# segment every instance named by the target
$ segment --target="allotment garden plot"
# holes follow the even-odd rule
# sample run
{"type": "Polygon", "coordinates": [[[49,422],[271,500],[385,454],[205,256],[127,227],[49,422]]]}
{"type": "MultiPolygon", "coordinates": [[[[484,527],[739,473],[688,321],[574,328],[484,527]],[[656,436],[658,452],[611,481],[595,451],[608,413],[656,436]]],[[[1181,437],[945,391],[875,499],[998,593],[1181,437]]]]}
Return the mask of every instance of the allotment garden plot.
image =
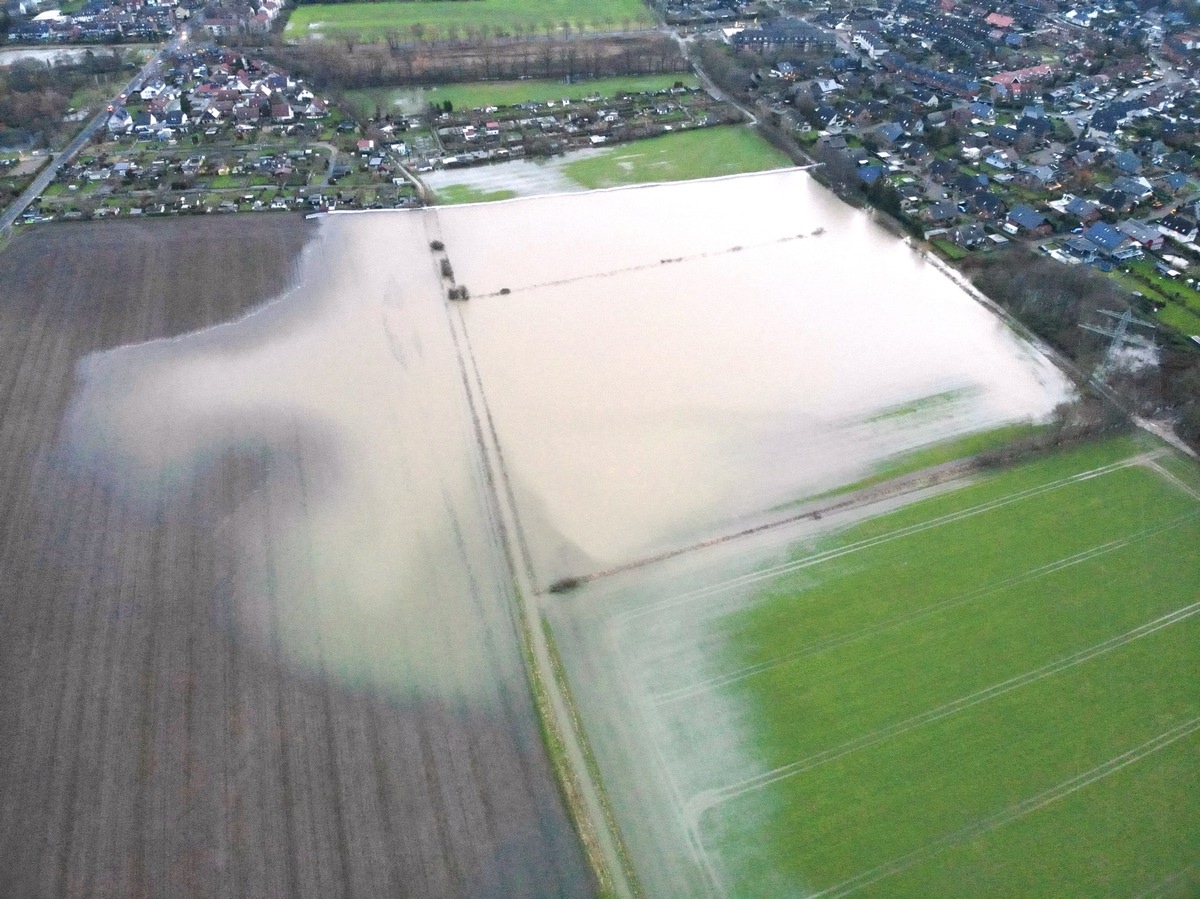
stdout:
{"type": "Polygon", "coordinates": [[[545,601],[612,798],[650,887],[741,896],[1130,895],[1190,895],[1200,883],[1200,813],[1192,799],[1200,788],[1200,693],[1193,675],[1200,660],[1200,468],[1149,439],[1124,438],[1023,465],[868,520],[781,542],[722,547],[545,601]]]}

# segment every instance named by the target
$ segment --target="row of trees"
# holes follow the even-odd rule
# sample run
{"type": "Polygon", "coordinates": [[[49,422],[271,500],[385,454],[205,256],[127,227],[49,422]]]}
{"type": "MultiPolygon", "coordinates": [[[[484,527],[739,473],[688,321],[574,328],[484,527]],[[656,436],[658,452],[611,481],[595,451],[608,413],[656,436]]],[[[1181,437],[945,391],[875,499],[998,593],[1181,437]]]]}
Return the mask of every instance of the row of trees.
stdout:
{"type": "Polygon", "coordinates": [[[68,111],[71,98],[76,91],[89,86],[100,86],[114,83],[133,69],[119,54],[87,51],[78,61],[53,65],[34,59],[24,59],[9,67],[0,68],[0,146],[43,146],[54,142],[65,129],[63,120],[68,111]]]}
{"type": "MultiPolygon", "coordinates": [[[[1074,362],[1082,372],[1089,372],[1103,359],[1107,346],[1106,338],[1080,328],[1080,324],[1096,321],[1098,308],[1119,312],[1130,306],[1130,296],[1104,276],[1085,266],[1065,266],[1016,246],[1006,253],[990,255],[978,264],[972,280],[978,288],[1055,349],[1074,362]]],[[[1200,448],[1200,352],[1186,340],[1162,329],[1156,336],[1161,345],[1159,365],[1112,372],[1108,381],[1141,415],[1174,417],[1178,434],[1193,446],[1200,448]]],[[[1137,310],[1149,315],[1150,309],[1137,310]]]]}
{"type": "Polygon", "coordinates": [[[658,35],[633,38],[583,42],[556,41],[534,44],[489,45],[467,48],[434,48],[405,45],[361,47],[356,53],[347,53],[338,45],[320,41],[278,48],[272,52],[282,66],[301,75],[322,89],[353,89],[378,86],[533,78],[562,79],[593,78],[617,75],[682,72],[687,66],[675,43],[658,35]]]}

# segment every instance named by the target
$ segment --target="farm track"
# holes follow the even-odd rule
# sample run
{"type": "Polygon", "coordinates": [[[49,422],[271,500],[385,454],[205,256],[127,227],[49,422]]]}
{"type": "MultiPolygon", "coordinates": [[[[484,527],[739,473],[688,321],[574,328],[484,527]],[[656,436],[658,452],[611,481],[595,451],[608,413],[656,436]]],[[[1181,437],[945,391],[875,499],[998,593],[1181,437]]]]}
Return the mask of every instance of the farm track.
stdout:
{"type": "MultiPolygon", "coordinates": [[[[253,534],[227,526],[248,501],[275,513],[316,502],[319,441],[291,419],[277,422],[278,443],[239,448],[181,487],[168,465],[130,487],[103,457],[82,462],[62,449],[62,424],[77,384],[76,364],[90,353],[183,334],[233,319],[286,288],[316,227],[297,218],[249,218],[49,227],[22,234],[0,257],[0,621],[0,891],[7,897],[161,896],[270,897],[521,895],[586,895],[593,890],[553,786],[517,659],[515,679],[498,666],[484,705],[463,701],[468,686],[450,668],[467,645],[450,636],[407,637],[414,652],[447,656],[437,692],[386,693],[370,683],[356,688],[333,676],[328,662],[345,636],[327,623],[338,611],[323,600],[281,594],[286,572],[277,570],[278,515],[266,514],[253,534]],[[245,640],[237,624],[238,582],[265,583],[265,647],[245,640]],[[297,600],[315,665],[303,671],[285,658],[281,643],[294,635],[297,600]]],[[[485,671],[500,664],[512,640],[488,632],[478,641],[485,671]]]]}

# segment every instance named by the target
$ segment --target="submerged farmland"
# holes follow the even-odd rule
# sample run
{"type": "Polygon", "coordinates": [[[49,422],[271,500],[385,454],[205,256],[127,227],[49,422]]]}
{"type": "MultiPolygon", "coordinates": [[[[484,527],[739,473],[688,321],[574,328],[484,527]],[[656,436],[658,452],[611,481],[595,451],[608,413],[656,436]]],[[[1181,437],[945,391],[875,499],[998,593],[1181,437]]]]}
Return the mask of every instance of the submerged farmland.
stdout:
{"type": "Polygon", "coordinates": [[[53,226],[22,235],[0,257],[4,467],[0,610],[4,623],[0,687],[0,892],[14,896],[588,896],[595,887],[547,763],[513,621],[511,589],[493,533],[439,280],[420,217],[341,219],[318,226],[295,217],[53,226]]]}
{"type": "Polygon", "coordinates": [[[459,279],[475,297],[462,311],[539,583],[589,575],[759,523],[783,506],[857,482],[907,453],[971,434],[1047,417],[1072,392],[1061,373],[939,270],[856,211],[831,198],[803,172],[783,171],[736,178],[444,209],[436,213],[459,279]]]}
{"type": "Polygon", "coordinates": [[[977,478],[922,482],[873,505],[810,514],[863,485],[953,457],[1044,421],[1073,391],[1060,372],[939,269],[795,172],[274,225],[207,221],[44,229],[22,236],[0,257],[5,391],[4,615],[10,627],[0,691],[0,881],[26,894],[588,896],[599,886],[586,864],[602,855],[651,896],[876,891],[928,895],[1006,874],[1028,848],[1072,841],[1045,893],[1061,883],[1151,885],[1194,860],[1187,760],[1200,713],[1184,667],[1195,664],[1197,471],[1158,445],[1128,439],[977,478]],[[578,839],[552,771],[574,766],[565,796],[615,825],[578,839]],[[272,253],[260,257],[240,228],[266,228],[272,253]],[[1177,560],[1152,592],[1155,559],[1177,560]],[[176,281],[161,274],[163,254],[178,254],[176,281]],[[1126,821],[1134,834],[1099,867],[1126,821]],[[583,741],[557,738],[582,723],[583,741]]]}

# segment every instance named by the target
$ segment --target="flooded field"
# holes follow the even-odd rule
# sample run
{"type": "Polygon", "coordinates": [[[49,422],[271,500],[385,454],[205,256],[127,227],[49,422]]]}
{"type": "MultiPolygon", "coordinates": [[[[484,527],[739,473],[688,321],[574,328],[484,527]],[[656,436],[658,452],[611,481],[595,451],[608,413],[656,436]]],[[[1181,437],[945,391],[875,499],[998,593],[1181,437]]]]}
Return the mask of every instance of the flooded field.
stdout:
{"type": "Polygon", "coordinates": [[[485,193],[508,191],[518,197],[533,197],[551,194],[581,192],[586,189],[566,174],[563,169],[573,161],[594,157],[600,150],[581,150],[544,160],[524,159],[459,169],[442,169],[422,174],[421,178],[435,193],[446,188],[461,185],[485,193]]]}
{"type": "Polygon", "coordinates": [[[464,315],[540,582],[593,573],[747,526],[773,510],[857,480],[904,452],[1010,422],[1045,417],[1070,393],[1068,383],[1054,367],[933,266],[860,213],[831,198],[800,171],[440,210],[440,223],[460,281],[473,293],[464,315]]]}
{"type": "MultiPolygon", "coordinates": [[[[50,227],[21,236],[0,257],[2,525],[0,555],[6,640],[0,687],[0,879],[15,895],[576,896],[596,891],[543,749],[518,637],[513,558],[524,552],[534,587],[605,571],[789,515],[790,504],[855,482],[907,451],[1049,413],[1070,391],[1062,376],[932,265],[817,188],[802,171],[452,208],[329,217],[316,225],[288,217],[50,227]],[[450,285],[468,288],[469,303],[447,303],[450,285]]],[[[758,563],[721,544],[702,559],[598,581],[575,597],[613,597],[603,616],[568,614],[544,596],[572,677],[595,666],[580,699],[588,725],[625,724],[591,736],[607,764],[649,766],[643,799],[616,796],[624,826],[661,798],[663,814],[631,825],[644,866],[658,848],[678,856],[645,876],[659,894],[704,889],[704,852],[688,856],[679,798],[653,769],[662,740],[625,713],[624,669],[605,662],[609,615],[758,563]]],[[[719,709],[712,759],[741,757],[738,707],[719,709]]],[[[708,658],[702,631],[665,619],[698,667],[708,658]]],[[[674,782],[709,786],[700,768],[674,782]]]]}
{"type": "Polygon", "coordinates": [[[511,583],[494,532],[438,275],[422,217],[340,217],[317,226],[296,218],[53,227],[22,236],[0,256],[0,335],[3,339],[2,602],[6,639],[0,658],[0,879],[6,895],[303,896],[587,896],[595,889],[542,748],[513,618],[511,583]],[[292,284],[282,299],[237,318],[292,284]]]}

